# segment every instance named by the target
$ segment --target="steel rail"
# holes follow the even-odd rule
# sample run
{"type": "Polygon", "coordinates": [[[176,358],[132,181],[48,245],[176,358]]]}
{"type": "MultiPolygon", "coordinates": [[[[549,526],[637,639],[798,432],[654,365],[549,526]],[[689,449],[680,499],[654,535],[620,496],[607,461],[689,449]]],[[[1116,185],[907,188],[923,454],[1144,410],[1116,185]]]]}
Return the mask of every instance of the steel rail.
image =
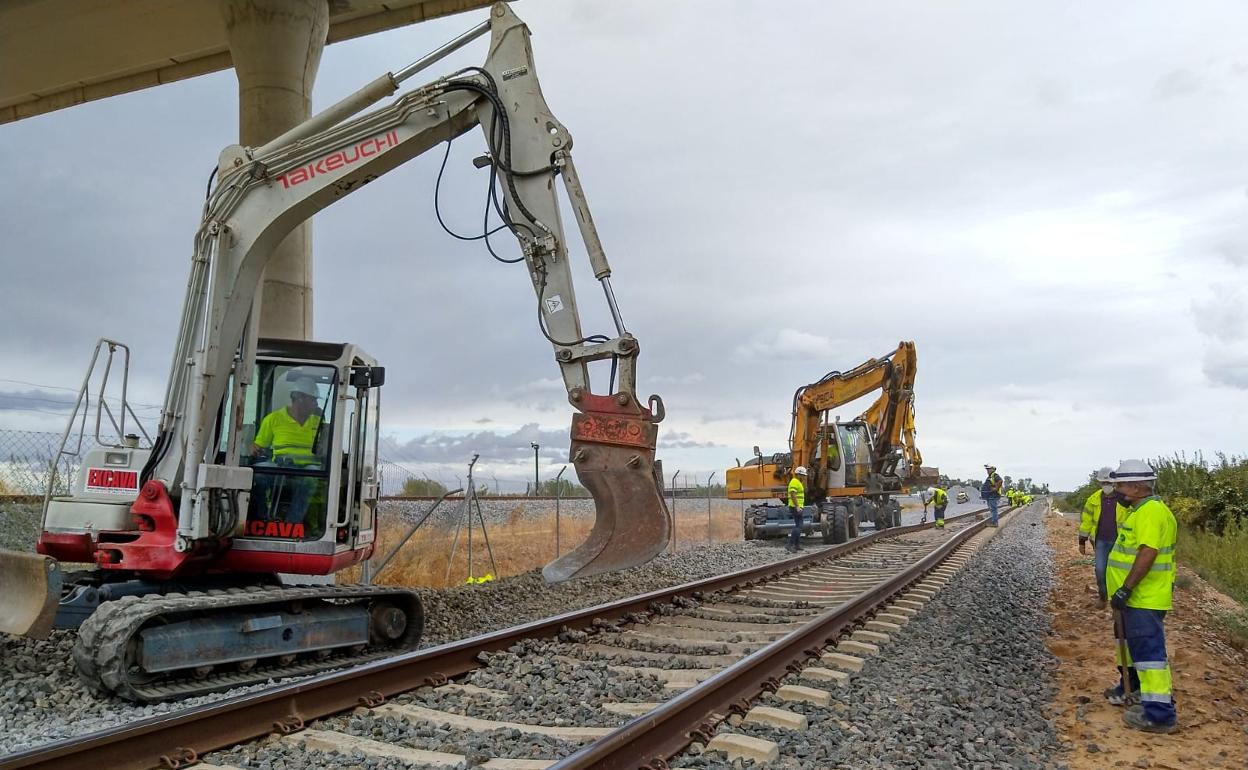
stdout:
{"type": "Polygon", "coordinates": [[[714,734],[715,723],[730,713],[744,713],[747,704],[765,691],[778,689],[780,676],[800,670],[803,660],[820,658],[823,649],[912,584],[921,579],[988,524],[986,519],[966,528],[907,569],[807,624],[801,629],[753,653],[643,715],[551,766],[549,770],[630,770],[667,767],[666,760],[696,741],[708,742],[714,734]]]}
{"type": "MultiPolygon", "coordinates": [[[[732,587],[745,587],[804,568],[812,563],[853,553],[880,539],[933,528],[931,522],[887,529],[806,555],[659,590],[473,637],[283,684],[81,736],[59,740],[0,758],[0,770],[98,770],[105,756],[110,770],[145,770],[156,766],[177,767],[205,753],[277,732],[293,732],[312,720],[361,706],[377,705],[393,695],[425,686],[437,686],[452,677],[481,667],[476,656],[485,651],[505,650],[522,639],[555,637],[565,628],[576,630],[591,627],[597,619],[618,620],[632,613],[647,613],[653,605],[669,603],[677,597],[699,598],[704,594],[732,587]]],[[[985,508],[946,518],[946,522],[978,516],[985,508]]]]}

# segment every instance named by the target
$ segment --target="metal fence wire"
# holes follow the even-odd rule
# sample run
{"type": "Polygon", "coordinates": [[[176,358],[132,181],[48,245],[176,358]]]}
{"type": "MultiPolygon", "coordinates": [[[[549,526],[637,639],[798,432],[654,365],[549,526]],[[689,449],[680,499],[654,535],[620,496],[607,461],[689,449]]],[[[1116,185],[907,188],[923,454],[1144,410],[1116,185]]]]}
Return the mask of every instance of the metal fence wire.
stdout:
{"type": "MultiPolygon", "coordinates": [[[[68,494],[80,466],[81,454],[95,443],[92,425],[74,426],[53,471],[52,461],[60,445],[61,433],[0,429],[0,496],[42,496],[47,489],[49,478],[54,478],[53,494],[68,494]]],[[[445,491],[464,488],[467,476],[440,470],[429,470],[420,459],[406,456],[401,445],[383,436],[379,449],[379,471],[382,497],[437,497],[445,491]]],[[[486,466],[475,471],[474,482],[479,496],[533,497],[574,499],[587,497],[588,493],[576,483],[572,473],[549,474],[535,491],[533,481],[499,477],[486,466]]],[[[664,494],[670,503],[683,498],[703,499],[709,495],[722,495],[722,488],[709,489],[705,484],[714,472],[698,471],[680,475],[676,480],[666,479],[664,494]]],[[[106,441],[119,441],[117,437],[101,436],[106,441]]]]}

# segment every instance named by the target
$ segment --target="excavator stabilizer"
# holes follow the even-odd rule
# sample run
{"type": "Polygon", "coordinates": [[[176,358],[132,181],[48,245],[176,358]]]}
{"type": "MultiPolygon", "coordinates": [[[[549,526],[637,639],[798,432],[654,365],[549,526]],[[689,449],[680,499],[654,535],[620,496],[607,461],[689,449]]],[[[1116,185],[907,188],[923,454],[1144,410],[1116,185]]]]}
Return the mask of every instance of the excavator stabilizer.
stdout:
{"type": "Polygon", "coordinates": [[[595,503],[596,517],[591,533],[584,543],[545,566],[542,575],[551,583],[637,566],[651,560],[665,549],[670,541],[672,524],[655,465],[657,425],[639,414],[589,412],[573,415],[570,454],[580,482],[591,494],[595,503]]]}
{"type": "Polygon", "coordinates": [[[61,596],[62,575],[58,561],[48,556],[0,549],[0,632],[37,638],[46,638],[52,629],[61,596]]]}

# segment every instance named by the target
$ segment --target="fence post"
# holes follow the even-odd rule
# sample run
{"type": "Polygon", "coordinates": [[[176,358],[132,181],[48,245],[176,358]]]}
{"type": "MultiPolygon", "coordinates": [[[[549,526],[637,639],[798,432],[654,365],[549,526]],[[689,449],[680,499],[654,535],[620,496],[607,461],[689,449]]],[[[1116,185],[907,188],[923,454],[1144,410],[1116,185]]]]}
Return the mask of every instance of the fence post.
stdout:
{"type": "Polygon", "coordinates": [[[672,475],[671,486],[671,504],[672,526],[672,537],[671,541],[673,554],[677,549],[677,538],[678,532],[676,510],[676,480],[682,471],[678,470],[672,475]]]}
{"type": "Polygon", "coordinates": [[[567,465],[564,465],[556,476],[556,494],[555,531],[556,558],[559,558],[561,550],[560,535],[560,509],[562,493],[563,489],[560,481],[561,477],[566,470],[567,465]]]}
{"type": "Polygon", "coordinates": [[[707,538],[708,545],[713,542],[712,535],[711,491],[711,483],[717,472],[713,471],[708,478],[706,499],[707,501],[707,519],[708,523],[707,538]]]}

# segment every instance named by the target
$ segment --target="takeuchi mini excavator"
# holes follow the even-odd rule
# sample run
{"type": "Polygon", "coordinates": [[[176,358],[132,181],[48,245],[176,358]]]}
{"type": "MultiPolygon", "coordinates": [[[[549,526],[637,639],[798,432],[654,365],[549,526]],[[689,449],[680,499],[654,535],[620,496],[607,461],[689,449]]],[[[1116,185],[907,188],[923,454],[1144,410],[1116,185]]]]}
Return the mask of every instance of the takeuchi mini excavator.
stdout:
{"type": "MultiPolygon", "coordinates": [[[[146,446],[127,431],[124,375],[120,408],[101,397],[96,407],[95,446],[85,451],[71,494],[47,498],[36,554],[4,552],[0,561],[0,631],[42,636],[54,627],[79,629],[73,656],[82,679],[93,689],[139,702],[172,699],[355,663],[417,646],[423,624],[422,605],[413,589],[367,585],[291,585],[282,578],[331,575],[371,557],[377,528],[379,396],[385,369],[355,344],[257,338],[255,297],[272,250],[295,225],[372,180],[476,126],[482,127],[489,152],[473,163],[490,171],[490,206],[520,244],[522,262],[535,288],[538,328],[551,344],[573,408],[570,455],[580,481],[594,496],[597,518],[587,541],[544,568],[547,580],[558,581],[641,564],[667,545],[671,526],[655,461],[656,431],[664,411],[657,395],[640,404],[634,385],[639,343],[625,328],[612,292],[609,267],[572,160],[572,136],[548,109],[538,82],[527,29],[506,4],[497,3],[487,21],[398,73],[389,73],[261,148],[226,147],[198,234],[158,432],[146,446]],[[586,337],[582,332],[556,190],[559,179],[615,326],[615,334],[586,337]],[[397,91],[401,81],[488,31],[491,40],[485,66],[467,68],[400,95],[390,105],[353,117],[397,91]],[[591,391],[588,363],[610,360],[613,390],[591,391]],[[78,571],[62,571],[65,562],[87,566],[78,571]]],[[[129,350],[119,343],[103,340],[91,365],[128,372],[129,350]]],[[[71,425],[90,410],[89,369],[71,425]]]]}
{"type": "MultiPolygon", "coordinates": [[[[783,500],[793,469],[803,465],[808,469],[806,503],[816,508],[803,524],[804,534],[819,530],[825,543],[842,543],[856,536],[858,525],[872,520],[878,530],[900,525],[900,504],[893,496],[907,492],[910,485],[932,483],[938,474],[934,469],[923,469],[921,454],[915,444],[914,385],[917,363],[914,342],[901,341],[896,350],[844,372],[832,371],[813,383],[798,388],[793,397],[790,451],[765,458],[756,446],[754,459],[726,471],[728,498],[746,500],[783,500]],[[861,416],[846,422],[832,416],[832,410],[878,390],[882,393],[861,416]]],[[[785,504],[756,504],[745,510],[743,526],[747,540],[787,534],[794,524],[785,504]]]]}

